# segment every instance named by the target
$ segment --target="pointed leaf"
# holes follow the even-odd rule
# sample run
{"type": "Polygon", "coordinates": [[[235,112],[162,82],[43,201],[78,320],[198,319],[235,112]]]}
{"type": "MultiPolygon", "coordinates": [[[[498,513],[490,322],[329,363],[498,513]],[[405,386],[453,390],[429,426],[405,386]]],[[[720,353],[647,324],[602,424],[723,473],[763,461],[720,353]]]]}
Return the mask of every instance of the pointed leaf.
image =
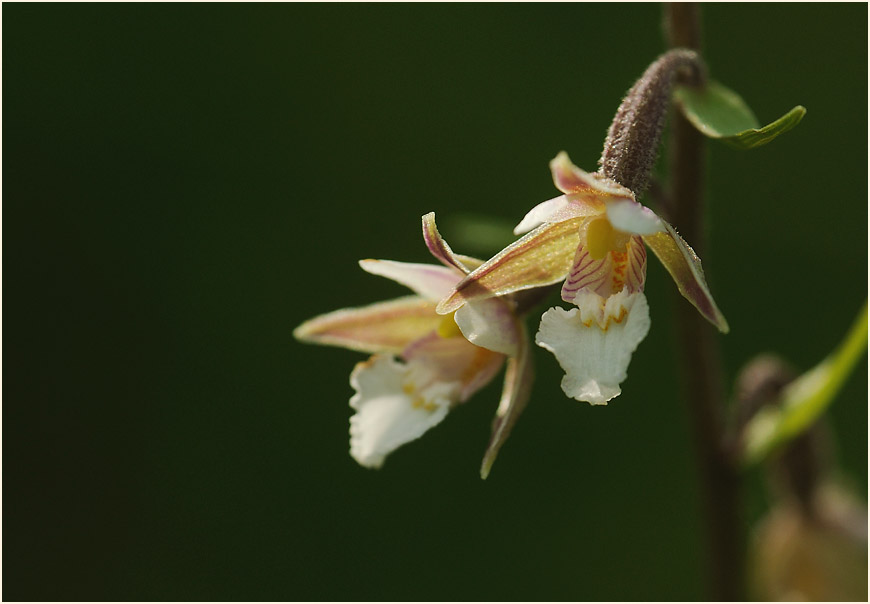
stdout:
{"type": "Polygon", "coordinates": [[[411,343],[433,332],[444,318],[435,313],[435,303],[416,296],[410,296],[362,307],[343,309],[321,315],[305,322],[294,330],[293,335],[298,340],[309,343],[334,346],[370,353],[388,352],[400,353],[411,343]]]}
{"type": "Polygon", "coordinates": [[[701,133],[710,138],[718,139],[738,149],[748,149],[764,145],[796,126],[807,112],[803,106],[797,106],[777,120],[761,128],[752,111],[738,94],[715,81],[709,81],[705,88],[699,89],[684,85],[676,86],[674,94],[675,101],[684,115],[701,133]]]}
{"type": "Polygon", "coordinates": [[[437,307],[438,314],[450,314],[470,300],[504,295],[513,292],[554,283],[562,280],[570,270],[576,248],[579,244],[579,227],[587,218],[576,218],[556,223],[542,225],[507,247],[463,279],[456,287],[437,307]]]}
{"type": "Polygon", "coordinates": [[[799,435],[816,421],[829,406],[867,348],[868,330],[867,302],[866,302],[846,337],[837,349],[816,367],[799,377],[785,388],[779,405],[762,409],[749,423],[744,432],[744,463],[750,464],[763,460],[770,451],[799,435]]]}
{"type": "Polygon", "coordinates": [[[670,225],[662,221],[666,231],[643,236],[643,240],[659,259],[675,281],[681,294],[698,309],[700,313],[723,333],[727,333],[729,329],[727,322],[717,306],[707,286],[700,260],[694,251],[670,225]]]}
{"type": "Polygon", "coordinates": [[[501,448],[509,436],[516,422],[529,400],[534,376],[534,366],[530,352],[530,344],[525,325],[517,319],[517,327],[520,333],[517,355],[508,359],[502,396],[493,421],[491,438],[483,459],[480,473],[482,479],[486,479],[501,448]]]}
{"type": "Polygon", "coordinates": [[[767,144],[780,135],[794,128],[803,118],[806,113],[806,109],[802,106],[797,106],[777,120],[763,127],[743,131],[733,136],[722,138],[723,142],[735,148],[743,150],[755,148],[767,144]]]}

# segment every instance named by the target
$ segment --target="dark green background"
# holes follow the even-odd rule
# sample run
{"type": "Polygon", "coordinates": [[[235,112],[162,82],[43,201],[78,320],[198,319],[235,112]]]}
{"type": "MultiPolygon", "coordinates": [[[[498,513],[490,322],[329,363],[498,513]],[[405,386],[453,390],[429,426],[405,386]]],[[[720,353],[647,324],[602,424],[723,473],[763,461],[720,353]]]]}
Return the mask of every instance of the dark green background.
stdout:
{"type": "MultiPolygon", "coordinates": [[[[561,372],[551,355],[538,350],[535,395],[486,483],[477,477],[500,387],[495,382],[423,439],[398,451],[379,472],[359,468],[348,455],[348,374],[361,354],[295,343],[293,326],[320,312],[402,295],[403,288],[358,270],[356,260],[367,257],[426,262],[418,217],[436,209],[444,235],[461,251],[490,252],[462,247],[449,217],[472,212],[515,223],[533,204],[556,195],[546,163],[563,148],[586,169],[594,169],[606,128],[624,92],[663,48],[659,5],[5,5],[3,13],[3,198],[4,202],[3,599],[431,600],[692,599],[703,597],[703,538],[693,457],[678,376],[672,313],[692,311],[687,302],[673,308],[673,284],[653,259],[647,277],[653,328],[635,355],[622,396],[603,409],[565,399],[559,387],[561,372]]],[[[739,91],[762,120],[774,119],[799,102],[809,109],[803,124],[781,139],[752,153],[709,145],[710,250],[703,258],[712,289],[733,330],[721,340],[728,379],[752,354],[779,350],[801,370],[812,366],[839,341],[867,295],[867,6],[828,4],[704,6],[706,56],[714,77],[739,91]]],[[[864,361],[831,411],[842,467],[867,495],[867,376],[864,361]]],[[[764,512],[765,498],[754,473],[745,502],[750,521],[764,512]]]]}

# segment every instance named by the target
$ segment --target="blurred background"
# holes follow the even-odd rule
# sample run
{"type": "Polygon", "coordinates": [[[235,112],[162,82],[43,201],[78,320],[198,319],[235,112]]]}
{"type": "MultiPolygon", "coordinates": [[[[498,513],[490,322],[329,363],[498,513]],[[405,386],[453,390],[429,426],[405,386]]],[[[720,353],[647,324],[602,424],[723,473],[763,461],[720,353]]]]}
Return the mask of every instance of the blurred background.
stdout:
{"type": "MultiPolygon", "coordinates": [[[[580,167],[595,170],[604,135],[623,93],[664,48],[659,4],[450,5],[84,5],[6,4],[3,11],[4,384],[3,389],[3,599],[14,600],[695,600],[704,597],[704,538],[696,471],[679,377],[673,314],[693,311],[683,300],[674,308],[673,284],[659,263],[651,259],[647,284],[653,328],[634,356],[622,396],[600,409],[566,399],[558,386],[562,373],[552,356],[539,349],[534,397],[485,483],[477,475],[501,387],[498,379],[429,434],[392,455],[380,472],[359,468],[348,455],[349,372],[363,354],[299,344],[290,335],[295,325],[321,312],[403,295],[406,289],[358,269],[360,257],[427,262],[419,216],[435,209],[443,234],[457,251],[488,256],[500,242],[467,240],[458,216],[488,216],[512,226],[535,204],[556,195],[547,162],[564,149],[580,167]]],[[[777,351],[803,372],[838,344],[867,296],[867,5],[829,4],[717,4],[703,6],[706,55],[713,77],[738,91],[765,124],[800,103],[809,110],[799,128],[750,153],[709,144],[710,245],[703,259],[712,290],[733,331],[720,338],[728,381],[753,354],[777,351]]],[[[867,494],[867,374],[864,360],[830,410],[839,465],[861,497],[867,494]]],[[[745,498],[747,527],[763,515],[769,503],[758,472],[749,473],[745,498]]]]}

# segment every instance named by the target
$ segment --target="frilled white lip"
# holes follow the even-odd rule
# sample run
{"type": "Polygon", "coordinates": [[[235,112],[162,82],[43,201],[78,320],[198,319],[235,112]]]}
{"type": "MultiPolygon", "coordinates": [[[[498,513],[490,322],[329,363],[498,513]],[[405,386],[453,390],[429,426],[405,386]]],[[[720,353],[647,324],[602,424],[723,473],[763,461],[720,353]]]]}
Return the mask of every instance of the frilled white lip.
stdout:
{"type": "Polygon", "coordinates": [[[418,438],[445,418],[459,388],[459,384],[435,382],[418,389],[414,381],[414,373],[425,373],[425,368],[400,363],[386,355],[375,355],[370,360],[357,365],[351,375],[350,382],[356,393],[350,400],[350,406],[357,411],[350,419],[350,454],[357,462],[366,467],[377,468],[382,465],[387,455],[400,446],[418,438]]]}
{"type": "Polygon", "coordinates": [[[621,393],[620,385],[627,377],[627,370],[633,352],[647,334],[650,326],[649,310],[645,296],[641,293],[629,294],[623,291],[606,298],[591,292],[580,292],[574,300],[577,307],[567,311],[558,307],[552,308],[544,313],[536,339],[537,344],[553,353],[566,374],[562,381],[562,389],[568,397],[595,405],[605,404],[621,393]]]}
{"type": "Polygon", "coordinates": [[[350,403],[356,411],[351,420],[351,454],[361,465],[378,468],[390,452],[415,439],[442,421],[451,407],[466,400],[492,380],[508,356],[504,388],[480,474],[485,478],[528,399],[532,377],[528,338],[523,325],[514,314],[512,304],[505,299],[486,299],[475,302],[446,317],[435,313],[435,302],[472,270],[481,264],[480,260],[454,253],[439,234],[432,213],[423,217],[424,240],[432,253],[444,266],[408,263],[385,260],[362,260],[359,265],[368,272],[391,279],[412,289],[416,295],[354,308],[343,309],[315,317],[294,329],[294,336],[302,341],[376,353],[368,361],[358,364],[351,376],[351,383],[356,392],[350,403]]]}

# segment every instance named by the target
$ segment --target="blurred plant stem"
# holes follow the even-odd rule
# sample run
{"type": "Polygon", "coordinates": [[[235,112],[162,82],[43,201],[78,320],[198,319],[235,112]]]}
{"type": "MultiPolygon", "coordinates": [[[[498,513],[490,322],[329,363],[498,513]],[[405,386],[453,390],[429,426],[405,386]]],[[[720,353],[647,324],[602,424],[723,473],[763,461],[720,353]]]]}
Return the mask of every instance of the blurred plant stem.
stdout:
{"type": "MultiPolygon", "coordinates": [[[[738,472],[725,437],[724,394],[720,358],[715,333],[698,313],[690,312],[682,299],[677,299],[675,303],[686,395],[695,450],[699,468],[707,533],[710,597],[715,600],[741,600],[744,589],[743,572],[744,542],[745,537],[740,515],[740,485],[738,472]]],[[[672,115],[669,155],[670,177],[668,194],[670,218],[700,256],[704,256],[705,232],[703,191],[704,187],[705,151],[702,135],[678,112],[674,111],[672,115]]],[[[664,24],[669,47],[681,47],[701,51],[700,9],[695,3],[667,3],[664,8],[664,24]]]]}

